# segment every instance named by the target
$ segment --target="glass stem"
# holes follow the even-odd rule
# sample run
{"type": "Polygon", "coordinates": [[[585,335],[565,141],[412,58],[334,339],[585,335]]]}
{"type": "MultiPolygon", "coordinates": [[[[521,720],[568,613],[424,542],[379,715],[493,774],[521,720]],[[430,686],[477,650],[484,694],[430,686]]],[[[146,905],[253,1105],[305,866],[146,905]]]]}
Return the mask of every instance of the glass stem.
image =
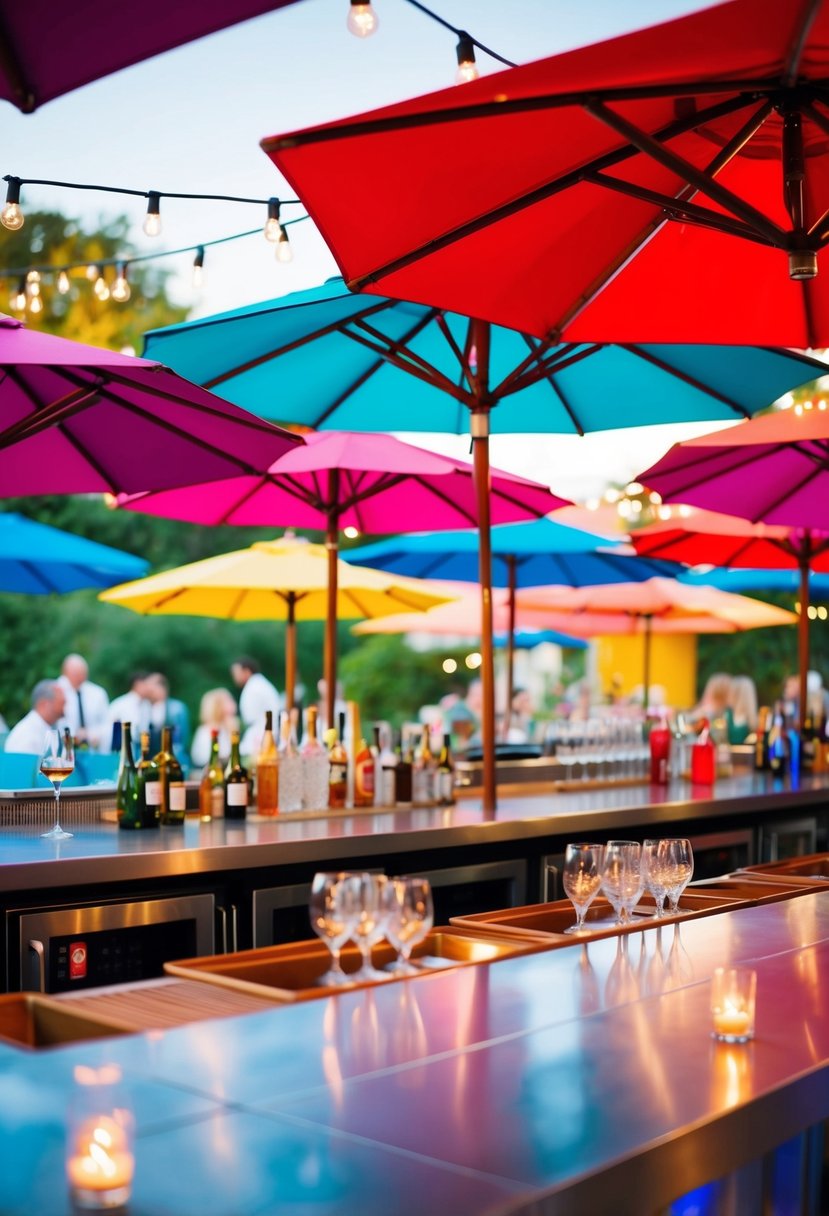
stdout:
{"type": "Polygon", "coordinates": [[[341,951],[341,947],[337,945],[331,944],[329,947],[331,955],[331,964],[330,971],[339,975],[344,974],[342,968],[340,959],[341,951]]]}
{"type": "Polygon", "coordinates": [[[55,827],[59,829],[60,807],[60,798],[61,786],[59,782],[55,787],[54,785],[56,802],[55,819],[55,827]]]}

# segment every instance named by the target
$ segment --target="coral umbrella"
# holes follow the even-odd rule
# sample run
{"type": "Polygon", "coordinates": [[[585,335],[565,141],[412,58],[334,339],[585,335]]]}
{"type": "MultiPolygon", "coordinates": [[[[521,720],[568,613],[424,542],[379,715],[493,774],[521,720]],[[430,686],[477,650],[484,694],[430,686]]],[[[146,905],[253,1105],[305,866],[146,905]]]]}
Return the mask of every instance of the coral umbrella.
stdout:
{"type": "MultiPolygon", "coordinates": [[[[325,619],[329,610],[329,555],[324,547],[284,537],[276,541],[256,543],[248,549],[222,554],[101,592],[99,599],[150,615],[194,615],[236,620],[286,620],[286,702],[289,708],[294,704],[296,673],[296,620],[325,619]]],[[[447,600],[447,595],[432,593],[426,584],[339,562],[335,610],[337,619],[373,618],[392,613],[420,613],[447,600]]]]}
{"type": "MultiPolygon", "coordinates": [[[[824,410],[811,410],[798,415],[791,411],[780,411],[727,430],[675,445],[664,457],[640,476],[643,482],[671,500],[687,502],[711,511],[728,513],[750,523],[717,524],[718,528],[732,528],[731,565],[796,565],[800,573],[800,624],[799,647],[800,705],[804,708],[809,656],[809,570],[829,570],[829,418],[824,410]],[[750,560],[743,561],[742,554],[751,554],[750,560]]],[[[721,531],[712,535],[703,515],[703,533],[694,543],[697,552],[709,551],[708,560],[718,564],[718,554],[725,554],[721,531]]],[[[660,542],[652,537],[649,552],[660,542]]],[[[688,553],[691,540],[683,542],[688,553]]],[[[670,546],[678,553],[678,542],[670,546]]]]}
{"type": "MultiPolygon", "coordinates": [[[[337,561],[339,530],[350,526],[362,531],[382,533],[408,528],[414,523],[436,530],[475,525],[480,514],[479,490],[469,465],[402,442],[388,435],[341,432],[325,432],[305,435],[305,445],[274,463],[264,475],[236,478],[187,491],[135,496],[122,503],[129,508],[205,524],[274,525],[325,529],[330,561],[331,608],[327,621],[324,664],[326,687],[336,688],[336,638],[334,605],[337,593],[337,561]]],[[[508,473],[493,471],[485,498],[495,520],[504,521],[536,517],[564,503],[545,487],[508,473]]],[[[490,721],[485,715],[485,731],[494,730],[494,710],[490,721]]],[[[494,752],[490,775],[493,798],[495,781],[494,752]]],[[[333,715],[333,698],[329,698],[329,718],[333,715]]]]}
{"type": "Polygon", "coordinates": [[[829,240],[829,56],[829,1],[821,0],[733,0],[652,28],[485,77],[477,81],[319,127],[264,139],[262,146],[296,189],[330,245],[348,285],[466,313],[552,341],[783,343],[800,348],[829,346],[829,296],[824,279],[815,279],[821,252],[829,240]],[[372,224],[353,222],[357,199],[371,207],[372,224]]]}
{"type": "Polygon", "coordinates": [[[185,380],[157,362],[122,355],[26,329],[17,321],[0,315],[0,492],[2,496],[136,491],[186,485],[194,482],[255,472],[302,443],[301,437],[275,427],[185,380]]]}

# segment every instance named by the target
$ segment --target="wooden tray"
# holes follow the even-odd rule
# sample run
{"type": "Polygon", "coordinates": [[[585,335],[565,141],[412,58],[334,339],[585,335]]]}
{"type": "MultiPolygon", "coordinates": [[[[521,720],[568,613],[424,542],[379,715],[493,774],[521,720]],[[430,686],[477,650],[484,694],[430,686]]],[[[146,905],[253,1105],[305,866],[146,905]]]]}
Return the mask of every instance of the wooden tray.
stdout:
{"type": "MultiPolygon", "coordinates": [[[[330,966],[330,954],[322,941],[314,940],[255,949],[228,955],[219,955],[165,963],[165,972],[183,979],[203,981],[274,1002],[295,1002],[324,997],[387,980],[369,981],[352,985],[323,986],[318,981],[330,966]]],[[[411,958],[422,965],[423,974],[448,967],[465,966],[511,956],[532,949],[531,943],[508,943],[491,934],[445,927],[431,931],[423,942],[414,947],[411,958]]],[[[382,968],[394,961],[395,951],[383,941],[373,949],[372,960],[375,967],[382,968]]],[[[343,969],[351,975],[359,969],[361,959],[355,947],[346,947],[342,954],[343,969]]],[[[389,980],[415,978],[389,973],[389,980]]]]}
{"type": "Polygon", "coordinates": [[[86,1011],[74,1010],[54,999],[31,993],[0,994],[0,1040],[21,1047],[33,1049],[46,1048],[84,1040],[108,1037],[127,1033],[130,1029],[116,1019],[91,1015],[86,1011]]]}
{"type": "Polygon", "coordinates": [[[798,895],[822,889],[820,880],[811,882],[774,875],[764,878],[751,874],[740,873],[693,884],[687,889],[718,896],[732,894],[750,904],[772,902],[788,899],[798,895]]]}
{"type": "Polygon", "coordinates": [[[795,881],[814,880],[816,884],[821,881],[829,881],[829,853],[826,852],[745,867],[738,872],[740,877],[752,876],[765,880],[778,878],[787,881],[795,881]]]}
{"type": "Polygon", "coordinates": [[[565,934],[565,930],[575,923],[575,911],[569,900],[564,900],[452,918],[450,924],[468,931],[477,929],[518,940],[545,940],[558,946],[583,942],[589,937],[597,938],[638,931],[644,928],[715,913],[737,906],[744,902],[737,894],[699,894],[687,888],[680,900],[677,916],[666,915],[657,922],[652,919],[654,900],[643,894],[631,925],[619,926],[614,923],[614,914],[610,903],[602,897],[596,898],[588,910],[585,923],[587,933],[578,935],[565,934]]]}

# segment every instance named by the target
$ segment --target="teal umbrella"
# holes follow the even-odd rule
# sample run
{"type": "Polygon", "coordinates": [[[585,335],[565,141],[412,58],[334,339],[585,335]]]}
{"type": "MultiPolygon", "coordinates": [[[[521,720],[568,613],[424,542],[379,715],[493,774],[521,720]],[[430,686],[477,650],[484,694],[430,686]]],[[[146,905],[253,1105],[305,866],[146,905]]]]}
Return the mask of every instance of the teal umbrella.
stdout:
{"type": "Polygon", "coordinates": [[[140,557],[30,519],[19,513],[0,513],[0,591],[33,594],[65,593],[84,588],[105,588],[127,580],[142,577],[149,568],[149,563],[140,557]]]}

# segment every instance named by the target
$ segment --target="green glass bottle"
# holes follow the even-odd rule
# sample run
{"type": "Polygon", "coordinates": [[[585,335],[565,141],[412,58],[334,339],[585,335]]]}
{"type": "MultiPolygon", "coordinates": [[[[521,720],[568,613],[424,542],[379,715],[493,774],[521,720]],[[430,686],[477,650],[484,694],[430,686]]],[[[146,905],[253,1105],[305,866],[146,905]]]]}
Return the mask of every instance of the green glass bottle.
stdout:
{"type": "Polygon", "coordinates": [[[141,757],[137,765],[137,813],[141,828],[150,829],[158,827],[161,801],[161,787],[158,769],[154,759],[150,755],[150,732],[140,732],[141,757]]]}
{"type": "Polygon", "coordinates": [[[181,766],[172,749],[172,728],[165,725],[162,729],[161,749],[154,758],[158,768],[161,789],[160,822],[162,826],[173,826],[183,824],[185,815],[186,793],[181,766]]]}
{"type": "Polygon", "coordinates": [[[138,812],[138,777],[132,748],[131,727],[130,722],[123,722],[122,729],[121,751],[116,790],[116,806],[119,828],[126,830],[140,829],[142,825],[138,812]]]}
{"type": "Polygon", "coordinates": [[[239,732],[233,732],[231,736],[231,752],[229,761],[225,771],[225,818],[232,820],[242,820],[246,817],[250,794],[247,769],[241,763],[239,747],[239,732]]]}

